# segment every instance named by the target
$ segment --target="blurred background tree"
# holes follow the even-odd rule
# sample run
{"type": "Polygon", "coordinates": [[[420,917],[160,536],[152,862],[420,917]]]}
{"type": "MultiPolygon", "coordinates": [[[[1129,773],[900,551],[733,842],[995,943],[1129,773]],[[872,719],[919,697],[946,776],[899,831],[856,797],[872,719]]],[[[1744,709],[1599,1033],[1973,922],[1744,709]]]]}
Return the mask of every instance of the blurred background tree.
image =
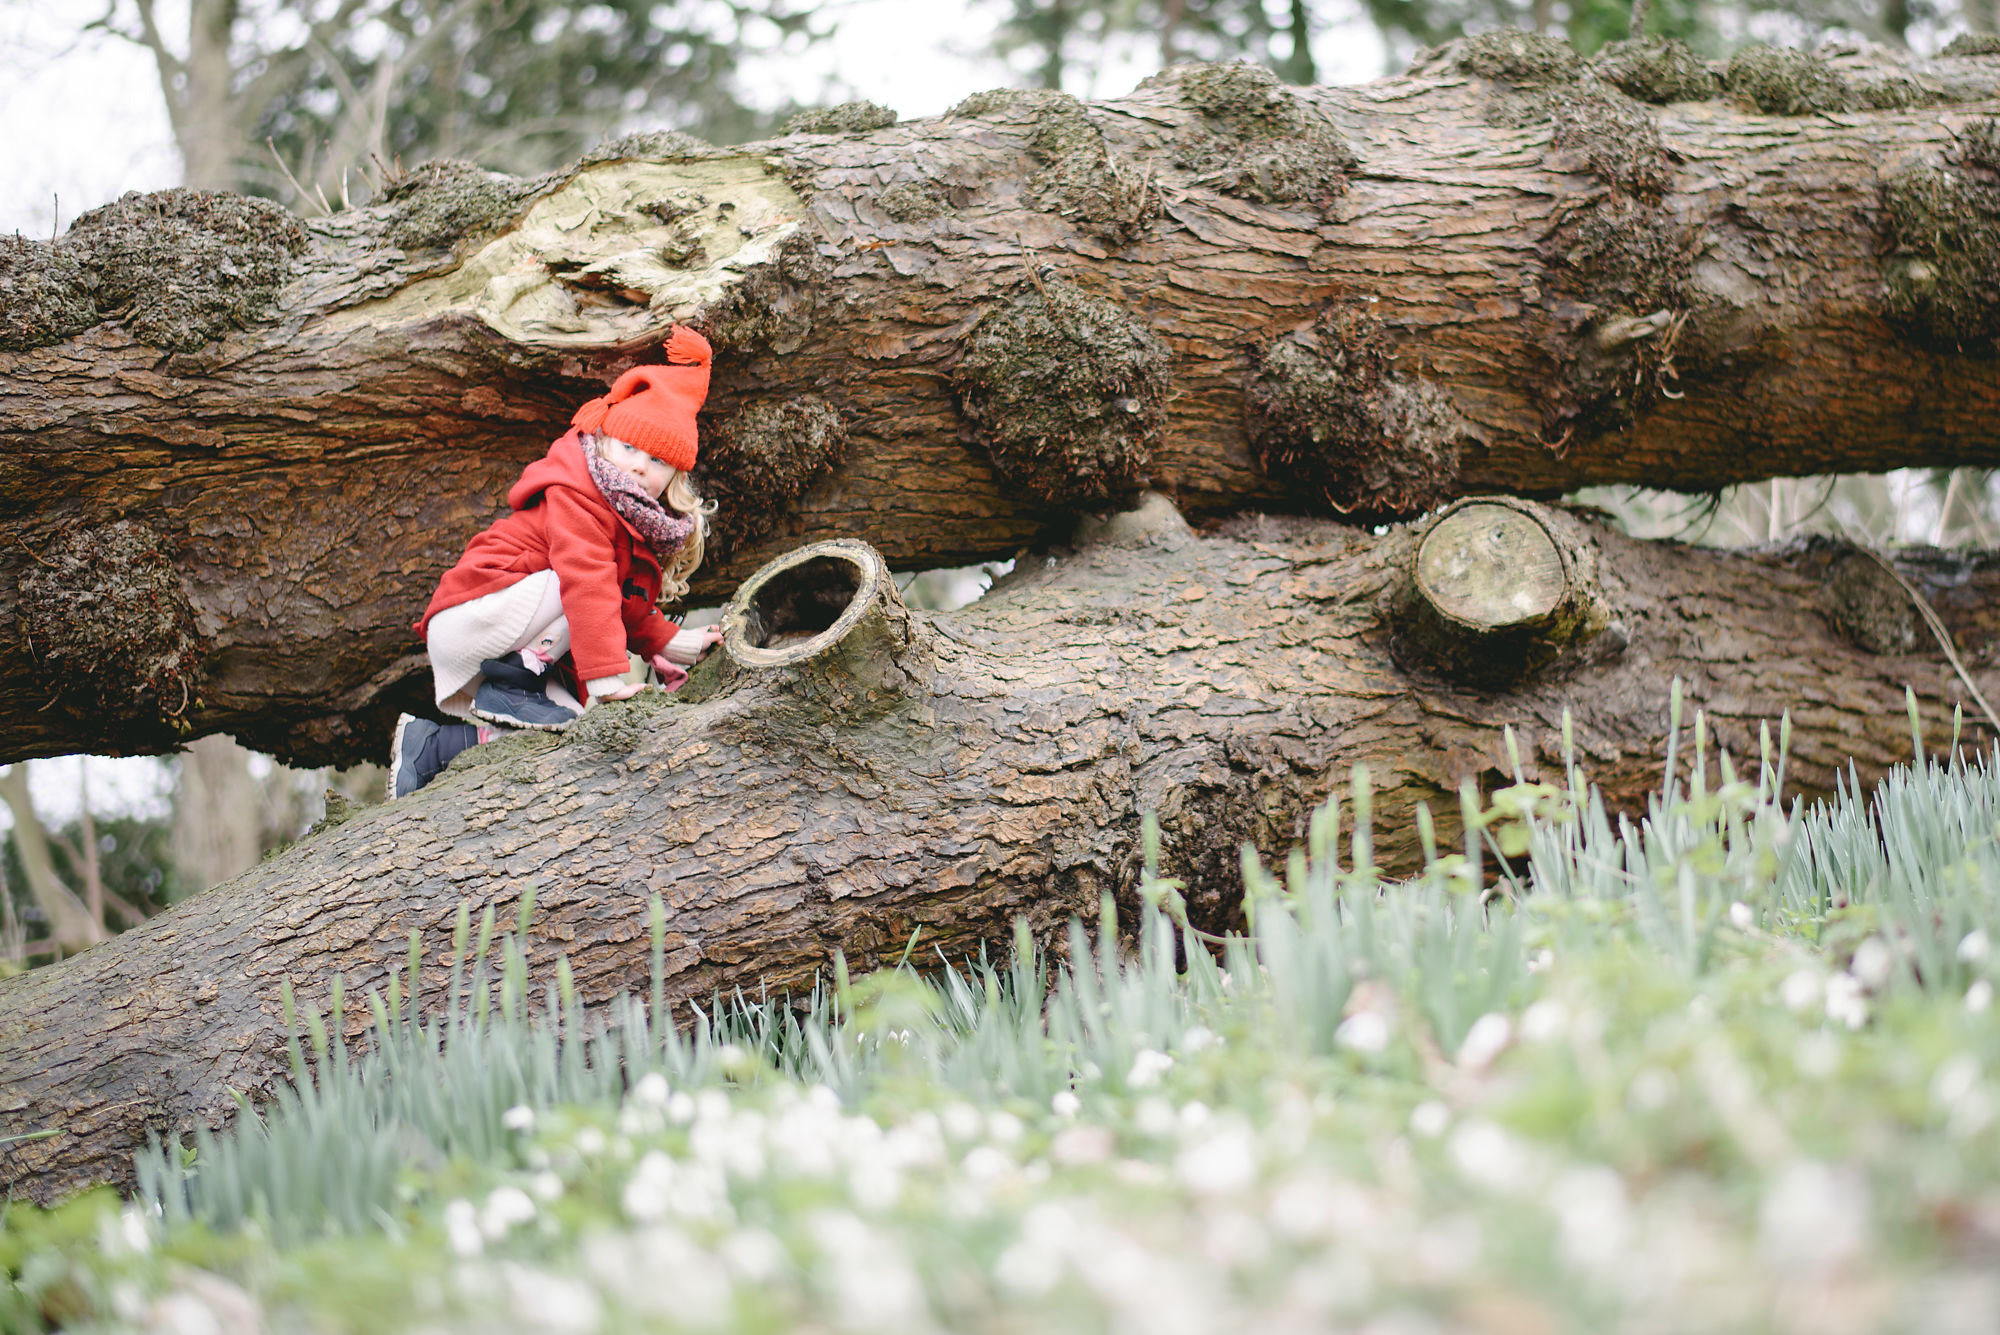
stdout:
{"type": "Polygon", "coordinates": [[[742,63],[812,39],[811,15],[783,0],[224,0],[185,0],[183,29],[167,31],[162,0],[110,0],[110,8],[90,25],[143,46],[155,63],[188,186],[271,195],[297,206],[292,178],[319,203],[362,202],[357,192],[395,164],[456,157],[515,174],[533,174],[575,159],[585,147],[634,121],[665,125],[724,143],[765,133],[792,107],[749,105],[736,85],[742,63]]]}

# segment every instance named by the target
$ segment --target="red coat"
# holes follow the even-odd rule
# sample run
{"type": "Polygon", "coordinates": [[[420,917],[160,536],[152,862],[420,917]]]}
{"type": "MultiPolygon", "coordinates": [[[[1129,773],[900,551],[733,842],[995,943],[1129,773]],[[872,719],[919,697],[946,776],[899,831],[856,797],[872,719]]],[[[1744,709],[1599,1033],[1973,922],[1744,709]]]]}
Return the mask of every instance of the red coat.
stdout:
{"type": "Polygon", "coordinates": [[[577,674],[581,682],[623,674],[628,668],[627,649],[647,659],[660,652],[678,629],[655,608],[662,589],[662,570],[640,535],[612,509],[590,474],[575,430],[554,442],[545,457],[529,465],[507,494],[512,511],[476,536],[443,579],[415,630],[422,637],[436,613],[511,586],[528,575],[547,569],[556,571],[577,674]]]}

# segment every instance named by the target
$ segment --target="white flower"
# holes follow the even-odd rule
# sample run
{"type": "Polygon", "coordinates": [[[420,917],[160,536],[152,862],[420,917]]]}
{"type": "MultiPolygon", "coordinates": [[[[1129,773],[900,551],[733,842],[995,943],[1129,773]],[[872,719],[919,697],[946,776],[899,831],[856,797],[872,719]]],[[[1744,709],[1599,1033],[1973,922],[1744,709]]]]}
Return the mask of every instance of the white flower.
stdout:
{"type": "Polygon", "coordinates": [[[1866,1180],[1858,1170],[1798,1159],[1785,1166],[1767,1190],[1760,1217],[1762,1250],[1769,1260],[1787,1269],[1826,1270],[1859,1256],[1867,1249],[1870,1235],[1870,1209],[1866,1180]]]}
{"type": "Polygon", "coordinates": [[[481,1232],[487,1240],[499,1240],[515,1225],[532,1219],[536,1213],[536,1208],[531,1198],[519,1188],[510,1185],[497,1188],[489,1195],[478,1221],[481,1232]]]}
{"type": "Polygon", "coordinates": [[[668,1101],[670,1092],[668,1082],[660,1072],[650,1072],[641,1078],[633,1087],[629,1096],[635,1103],[656,1108],[664,1108],[668,1101]]]}
{"type": "Polygon", "coordinates": [[[1205,1027],[1196,1026],[1187,1030],[1182,1034],[1179,1046],[1183,1051],[1191,1054],[1199,1052],[1211,1047],[1222,1045],[1223,1040],[1205,1027]]]}
{"type": "Polygon", "coordinates": [[[1524,1191],[1536,1176],[1537,1165],[1530,1149],[1517,1138],[1492,1122],[1481,1119],[1471,1119],[1461,1123],[1448,1140],[1447,1151],[1461,1174],[1478,1185],[1497,1192],[1524,1191]]]}
{"type": "Polygon", "coordinates": [[[153,1248],[149,1221],[138,1207],[128,1206],[115,1214],[107,1212],[99,1217],[99,1249],[105,1255],[111,1257],[126,1255],[144,1255],[153,1248]]]}
{"type": "Polygon", "coordinates": [[[1014,1163],[1004,1152],[991,1146],[982,1145],[976,1147],[967,1154],[961,1164],[961,1170],[966,1177],[976,1182],[990,1182],[1013,1173],[1014,1163]]]}
{"type": "Polygon", "coordinates": [[[445,1205],[442,1217],[448,1244],[453,1253],[461,1257],[476,1257],[483,1251],[484,1241],[478,1226],[477,1211],[469,1200],[455,1199],[445,1205]]]}
{"type": "Polygon", "coordinates": [[[1818,1006],[1822,999],[1822,981],[1818,972],[1809,968],[1800,968],[1789,974],[1780,985],[1780,999],[1788,1010],[1795,1014],[1803,1014],[1818,1006]]]}
{"type": "Polygon", "coordinates": [[[1197,1129],[1207,1124],[1210,1118],[1210,1109],[1200,1100],[1191,1100],[1179,1109],[1178,1118],[1181,1128],[1185,1131],[1197,1129]]]}
{"type": "Polygon", "coordinates": [[[746,1050],[734,1043],[725,1043],[717,1051],[718,1066],[726,1073],[732,1075],[740,1074],[747,1070],[750,1064],[750,1056],[746,1050]]]}
{"type": "Polygon", "coordinates": [[[1232,1121],[1218,1126],[1211,1132],[1183,1148],[1174,1162],[1175,1175],[1187,1189],[1199,1195],[1215,1196],[1239,1191],[1254,1183],[1257,1171],[1255,1142],[1248,1128],[1232,1121]]]}
{"type": "Polygon", "coordinates": [[[504,1111],[501,1118],[502,1125],[505,1129],[518,1132],[526,1132],[533,1129],[536,1120],[534,1110],[525,1104],[518,1104],[504,1111]]]}
{"type": "Polygon", "coordinates": [[[1458,1065],[1476,1070],[1486,1068],[1507,1045],[1512,1035],[1512,1024],[1506,1015],[1490,1012],[1479,1017],[1469,1029],[1457,1055],[1458,1065]]]}
{"type": "Polygon", "coordinates": [[[766,1283],[783,1274],[788,1265],[788,1257],[782,1243],[767,1230],[751,1227],[738,1230],[728,1235],[718,1244],[717,1251],[724,1263],[739,1278],[754,1285],[766,1283]]]}
{"type": "Polygon", "coordinates": [[[1890,980],[1895,964],[1893,951],[1880,936],[1870,936],[1857,947],[1850,963],[1850,971],[1866,989],[1872,992],[1881,990],[1890,980]]]}
{"type": "Polygon", "coordinates": [[[575,1138],[575,1147],[580,1154],[589,1157],[593,1157],[603,1152],[606,1147],[606,1139],[601,1130],[592,1126],[585,1126],[577,1131],[575,1138]]]}
{"type": "Polygon", "coordinates": [[[1965,999],[1965,1007],[1968,1012],[1981,1015],[1991,1007],[1994,997],[1994,987],[1990,981],[1982,978],[1976,981],[1968,988],[1965,999]]]}
{"type": "Polygon", "coordinates": [[[561,1179],[555,1172],[545,1170],[536,1174],[530,1181],[529,1192],[538,1200],[544,1203],[553,1203],[563,1195],[564,1185],[561,1179]]]}
{"type": "Polygon", "coordinates": [[[583,1335],[597,1329],[602,1320],[602,1304],[595,1291],[581,1282],[527,1267],[510,1265],[504,1269],[512,1316],[522,1328],[557,1335],[583,1335]]]}
{"type": "Polygon", "coordinates": [[[1078,1095],[1072,1091],[1065,1089],[1055,1094],[1051,1100],[1051,1108],[1056,1116],[1066,1119],[1073,1119],[1080,1110],[1081,1101],[1078,1095]]]}
{"type": "Polygon", "coordinates": [[[1055,1136],[1050,1147],[1050,1154],[1056,1163],[1066,1166],[1080,1166],[1098,1163],[1110,1158],[1115,1148],[1115,1139],[1108,1129],[1097,1126],[1073,1126],[1066,1128],[1055,1136]]]}
{"type": "Polygon", "coordinates": [[[1561,1249],[1570,1263],[1587,1268],[1609,1268],[1620,1260],[1632,1236],[1631,1214],[1623,1179],[1609,1167],[1591,1165],[1568,1169],[1554,1180],[1545,1197],[1559,1224],[1561,1249]]]}
{"type": "Polygon", "coordinates": [[[1150,1097],[1141,1101],[1134,1110],[1134,1124],[1141,1133],[1154,1137],[1168,1136],[1175,1128],[1175,1113],[1171,1105],[1161,1098],[1150,1097]]]}
{"type": "Polygon", "coordinates": [[[945,1106],[940,1116],[945,1133],[950,1140],[961,1142],[975,1138],[980,1134],[983,1122],[977,1109],[967,1103],[959,1102],[945,1106]]]}
{"type": "Polygon", "coordinates": [[[1363,1054],[1378,1054],[1385,1050],[1390,1040],[1390,1028],[1388,1020],[1375,1010],[1361,1010],[1347,1017],[1336,1030],[1335,1039],[1342,1046],[1363,1054]]]}
{"type": "Polygon", "coordinates": [[[1561,1037],[1567,1027],[1568,1017],[1562,1003],[1552,998],[1543,998],[1529,1005],[1522,1015],[1520,1033],[1524,1041],[1542,1042],[1561,1037]]]}
{"type": "Polygon", "coordinates": [[[1860,1029],[1868,1020],[1868,1008],[1862,983],[1851,974],[1841,973],[1828,978],[1825,987],[1825,1011],[1826,1017],[1851,1029],[1860,1029]]]}
{"type": "Polygon", "coordinates": [[[1538,974],[1546,972],[1554,966],[1555,958],[1553,950],[1548,948],[1541,948],[1528,958],[1526,967],[1531,974],[1538,974]]]}
{"type": "Polygon", "coordinates": [[[1010,1145],[1019,1141],[1024,1133],[1025,1127],[1019,1118],[1004,1110],[996,1110],[988,1114],[986,1121],[987,1136],[999,1145],[1010,1145]]]}
{"type": "Polygon", "coordinates": [[[1754,927],[1756,920],[1755,912],[1745,903],[1737,901],[1729,905],[1728,914],[1731,923],[1738,929],[1747,932],[1754,927]]]}
{"type": "Polygon", "coordinates": [[[666,1116],[673,1124],[684,1126],[694,1119],[696,1112],[696,1103],[686,1092],[676,1092],[666,1101],[666,1116]]]}
{"type": "Polygon", "coordinates": [[[1964,936],[1957,948],[1956,954],[1960,961],[1974,965],[1982,963],[1989,957],[1991,949],[1988,934],[1982,929],[1976,929],[1964,936]]]}
{"type": "Polygon", "coordinates": [[[1126,1078],[1126,1085],[1133,1089],[1145,1089],[1155,1087],[1163,1075],[1174,1066],[1175,1058],[1150,1047],[1137,1052],[1126,1078]]]}
{"type": "Polygon", "coordinates": [[[1627,1102],[1636,1112],[1649,1113],[1658,1111],[1669,1103],[1677,1092],[1678,1084],[1672,1073],[1659,1067],[1647,1066],[1635,1073],[1627,1088],[1627,1102]]]}
{"type": "Polygon", "coordinates": [[[1412,1132],[1425,1139],[1434,1139],[1442,1134],[1450,1126],[1451,1112],[1445,1104],[1436,1100],[1427,1100],[1420,1103],[1413,1109],[1409,1119],[1412,1132]]]}
{"type": "Polygon", "coordinates": [[[1934,1074],[1931,1084],[1931,1096],[1941,1107],[1949,1109],[1979,1085],[1982,1066],[1977,1058],[1969,1054],[1961,1053],[1941,1063],[1934,1074]]]}
{"type": "Polygon", "coordinates": [[[637,1222],[648,1223],[665,1218],[675,1183],[675,1166],[670,1157],[655,1149],[643,1156],[623,1191],[621,1202],[626,1213],[637,1222]]]}

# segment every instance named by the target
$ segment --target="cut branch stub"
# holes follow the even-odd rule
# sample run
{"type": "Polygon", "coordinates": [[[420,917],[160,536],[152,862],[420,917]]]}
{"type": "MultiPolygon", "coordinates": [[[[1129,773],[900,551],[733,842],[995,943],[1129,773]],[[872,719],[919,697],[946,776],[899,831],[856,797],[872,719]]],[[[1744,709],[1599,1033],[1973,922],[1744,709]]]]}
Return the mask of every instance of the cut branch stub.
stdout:
{"type": "Polygon", "coordinates": [[[1505,686],[1564,657],[1577,657],[1594,641],[1611,653],[1624,646],[1623,634],[1602,635],[1615,627],[1598,585],[1594,549],[1578,522],[1564,513],[1509,498],[1484,498],[1457,503],[1441,513],[1418,542],[1405,609],[1400,619],[1400,645],[1448,677],[1473,685],[1505,686]]]}
{"type": "Polygon", "coordinates": [[[879,716],[919,693],[929,670],[929,650],[878,551],[862,541],[841,539],[808,545],[767,563],[741,585],[722,615],[723,648],[736,672],[776,676],[808,712],[831,722],[879,716]]]}

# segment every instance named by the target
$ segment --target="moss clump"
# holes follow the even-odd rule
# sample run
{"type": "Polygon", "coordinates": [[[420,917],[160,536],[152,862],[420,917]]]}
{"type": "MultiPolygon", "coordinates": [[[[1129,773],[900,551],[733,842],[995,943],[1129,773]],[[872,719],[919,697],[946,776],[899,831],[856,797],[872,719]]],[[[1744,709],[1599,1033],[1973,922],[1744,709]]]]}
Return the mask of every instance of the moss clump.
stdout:
{"type": "Polygon", "coordinates": [[[912,224],[930,221],[953,212],[947,188],[941,182],[927,179],[913,182],[900,182],[886,188],[876,196],[876,203],[891,219],[899,223],[912,224]]]}
{"type": "Polygon", "coordinates": [[[1274,341],[1258,360],[1247,393],[1248,432],[1253,452],[1267,476],[1289,488],[1302,488],[1319,508],[1368,520],[1410,516],[1431,508],[1453,493],[1459,469],[1463,425],[1446,397],[1429,383],[1395,374],[1393,348],[1384,326],[1362,303],[1330,307],[1312,326],[1274,341]]]}
{"type": "Polygon", "coordinates": [[[801,112],[788,119],[779,133],[783,135],[806,134],[847,134],[864,133],[895,125],[899,119],[897,113],[888,107],[869,101],[861,100],[843,103],[830,108],[813,109],[801,112]]]}
{"type": "Polygon", "coordinates": [[[832,269],[806,231],[799,229],[785,239],[767,262],[752,267],[693,322],[717,347],[740,350],[763,347],[782,355],[799,350],[811,334],[819,289],[832,269]]]}
{"type": "Polygon", "coordinates": [[[1530,88],[1576,79],[1583,69],[1581,59],[1566,41],[1512,27],[1461,38],[1448,50],[1452,65],[1466,73],[1530,88]]]}
{"type": "Polygon", "coordinates": [[[726,152],[694,136],[675,130],[652,130],[635,132],[605,140],[586,151],[577,164],[578,168],[625,160],[637,160],[669,163],[717,156],[726,152]]]}
{"type": "Polygon", "coordinates": [[[1122,308],[1056,277],[1047,277],[983,317],[971,335],[953,381],[962,409],[1002,475],[1048,504],[1071,506],[1098,503],[1127,492],[1141,483],[1164,424],[1169,355],[1159,340],[1122,308]]]}
{"type": "Polygon", "coordinates": [[[1343,193],[1358,160],[1336,131],[1267,68],[1249,63],[1177,65],[1146,81],[1141,87],[1170,87],[1202,120],[1182,133],[1177,144],[1176,164],[1194,173],[1194,182],[1255,202],[1326,204],[1343,193]]]}
{"type": "MultiPolygon", "coordinates": [[[[1921,344],[1940,350],[1990,349],[2000,335],[2000,183],[1987,163],[1962,155],[1962,166],[1923,163],[1901,172],[1884,185],[1884,200],[1893,250],[1884,263],[1892,316],[1921,344]]],[[[1972,153],[1983,157],[1991,150],[1994,133],[1990,128],[1972,139],[1972,153]]]]}
{"type": "Polygon", "coordinates": [[[844,421],[832,405],[818,396],[808,395],[781,401],[764,399],[754,402],[709,433],[695,477],[701,494],[718,502],[709,537],[715,559],[721,559],[774,530],[808,488],[835,468],[845,453],[848,438],[844,421]]]}
{"type": "Polygon", "coordinates": [[[87,276],[75,257],[60,246],[13,236],[0,236],[0,351],[19,351],[57,343],[98,323],[100,316],[90,296],[87,276]]]}
{"type": "Polygon", "coordinates": [[[1593,84],[1556,92],[1547,102],[1553,149],[1579,157],[1586,170],[1617,192],[1637,199],[1657,201],[1665,195],[1672,181],[1672,165],[1653,117],[1632,101],[1593,84]]]}
{"type": "Polygon", "coordinates": [[[386,234],[391,242],[407,251],[449,250],[463,239],[490,232],[500,223],[512,220],[535,186],[461,161],[437,160],[424,163],[391,183],[382,197],[392,208],[386,234]]]}
{"type": "Polygon", "coordinates": [[[1940,53],[1947,57],[1977,57],[2000,56],[2000,35],[1968,32],[1954,37],[1940,53]]]}
{"type": "Polygon", "coordinates": [[[1592,59],[1591,68],[1600,79],[1639,101],[1655,104],[1707,100],[1721,94],[1721,80],[1682,42],[1670,39],[1608,42],[1592,59]]]}
{"type": "Polygon", "coordinates": [[[603,701],[593,705],[560,734],[563,746],[605,756],[625,756],[636,750],[659,727],[661,714],[677,704],[674,694],[649,689],[624,701],[603,701]]]}
{"type": "Polygon", "coordinates": [[[135,741],[174,736],[186,730],[186,715],[199,705],[210,647],[200,630],[177,564],[160,533],[141,522],[122,520],[104,526],[68,528],[39,546],[40,557],[23,568],[19,584],[19,620],[31,657],[60,705],[79,718],[132,732],[135,741]]]}
{"type": "Polygon", "coordinates": [[[165,349],[188,352],[259,320],[273,307],[296,254],[306,248],[307,236],[296,217],[272,201],[220,192],[176,188],[150,194],[132,193],[80,216],[59,244],[84,273],[93,305],[107,318],[119,318],[139,341],[165,349]]]}
{"type": "Polygon", "coordinates": [[[946,114],[950,117],[1001,118],[1032,117],[1051,107],[1057,107],[1077,101],[1073,97],[1055,90],[1002,88],[973,93],[951,108],[946,114]]]}
{"type": "Polygon", "coordinates": [[[1742,49],[1730,60],[1724,79],[1727,90],[1766,114],[1791,116],[1852,110],[1867,104],[1854,87],[1822,58],[1794,49],[1755,44],[1742,49]]]}
{"type": "Polygon", "coordinates": [[[1127,167],[1111,151],[1100,129],[1091,121],[1080,101],[1064,93],[1048,99],[1035,116],[1029,140],[1030,150],[1043,165],[1029,182],[1027,196],[1032,205],[1075,220],[1118,242],[1129,242],[1160,209],[1158,193],[1144,174],[1127,167]]]}

